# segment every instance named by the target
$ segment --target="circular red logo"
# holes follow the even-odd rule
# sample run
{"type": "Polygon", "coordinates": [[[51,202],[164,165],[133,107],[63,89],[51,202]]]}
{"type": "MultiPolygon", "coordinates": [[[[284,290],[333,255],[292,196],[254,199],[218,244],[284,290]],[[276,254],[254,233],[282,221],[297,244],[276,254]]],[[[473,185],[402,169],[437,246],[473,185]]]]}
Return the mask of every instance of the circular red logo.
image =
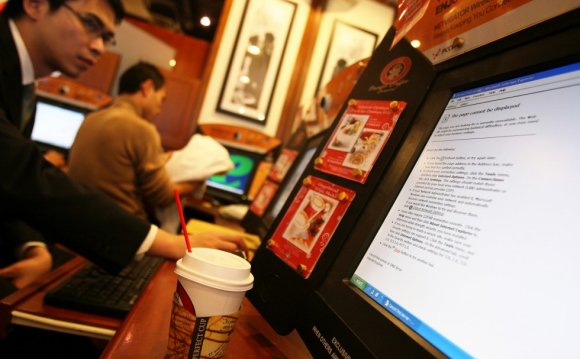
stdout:
{"type": "Polygon", "coordinates": [[[387,85],[399,82],[402,79],[407,75],[411,68],[412,62],[410,58],[406,57],[399,57],[387,64],[383,70],[381,74],[380,79],[381,83],[387,85]]]}

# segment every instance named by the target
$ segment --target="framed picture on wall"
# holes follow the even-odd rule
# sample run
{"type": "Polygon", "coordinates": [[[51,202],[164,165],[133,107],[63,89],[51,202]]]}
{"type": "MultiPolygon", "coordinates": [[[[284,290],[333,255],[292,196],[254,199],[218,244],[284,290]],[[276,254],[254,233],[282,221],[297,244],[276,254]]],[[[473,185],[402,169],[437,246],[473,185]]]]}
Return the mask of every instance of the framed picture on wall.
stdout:
{"type": "Polygon", "coordinates": [[[289,34],[292,27],[297,5],[287,0],[248,0],[232,54],[225,76],[217,106],[217,111],[235,116],[240,118],[265,124],[275,88],[280,67],[283,60],[289,34]]]}
{"type": "Polygon", "coordinates": [[[371,56],[377,44],[378,35],[368,31],[351,25],[338,20],[335,20],[328,47],[323,64],[315,95],[317,94],[319,90],[331,80],[334,75],[357,61],[365,59],[371,56]]]}

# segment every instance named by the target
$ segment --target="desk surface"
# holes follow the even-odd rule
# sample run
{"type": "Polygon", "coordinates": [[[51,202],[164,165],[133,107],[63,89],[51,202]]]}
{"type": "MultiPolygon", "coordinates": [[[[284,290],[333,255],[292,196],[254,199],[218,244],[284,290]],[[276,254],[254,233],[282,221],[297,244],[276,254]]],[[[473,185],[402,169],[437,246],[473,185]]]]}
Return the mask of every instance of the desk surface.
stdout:
{"type": "MultiPolygon", "coordinates": [[[[96,337],[107,338],[114,334],[101,358],[164,358],[168,335],[172,298],[177,279],[174,269],[175,263],[168,261],[163,263],[126,318],[123,320],[45,305],[43,300],[46,293],[84,265],[86,261],[80,257],[76,257],[47,276],[44,281],[5,298],[1,301],[0,321],[11,321],[18,324],[36,326],[44,320],[55,321],[52,327],[46,324],[40,327],[96,337]],[[43,320],[22,321],[21,315],[28,315],[43,320]]],[[[240,316],[226,354],[226,358],[310,358],[311,356],[295,331],[287,336],[277,335],[269,326],[248,300],[245,298],[240,316]]]]}
{"type": "MultiPolygon", "coordinates": [[[[167,344],[172,298],[175,288],[177,277],[173,270],[175,265],[171,262],[165,262],[160,268],[155,279],[139,299],[115,336],[109,343],[101,358],[164,358],[167,344]]],[[[296,331],[287,336],[280,336],[273,331],[248,300],[244,299],[242,310],[226,353],[226,358],[310,358],[311,356],[296,331]]]]}

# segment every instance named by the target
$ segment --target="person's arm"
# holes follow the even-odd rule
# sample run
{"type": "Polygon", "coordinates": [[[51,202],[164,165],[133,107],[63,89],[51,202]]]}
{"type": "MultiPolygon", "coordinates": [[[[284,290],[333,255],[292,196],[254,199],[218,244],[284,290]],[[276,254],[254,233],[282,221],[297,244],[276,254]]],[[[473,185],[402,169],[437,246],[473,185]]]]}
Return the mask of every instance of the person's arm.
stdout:
{"type": "Polygon", "coordinates": [[[137,184],[137,189],[144,203],[151,207],[165,207],[173,203],[173,184],[165,168],[166,160],[166,155],[163,151],[160,136],[157,131],[153,126],[143,126],[136,129],[126,136],[127,146],[130,149],[128,153],[134,167],[135,180],[137,184]]]}
{"type": "MultiPolygon", "coordinates": [[[[50,241],[60,243],[110,272],[118,272],[133,259],[150,230],[151,224],[125,211],[101,193],[90,190],[74,182],[63,172],[45,161],[37,147],[34,143],[23,138],[17,129],[3,117],[4,113],[0,108],[0,190],[0,222],[4,222],[8,216],[25,222],[40,232],[50,241]]],[[[173,235],[160,230],[156,234],[153,242],[148,250],[149,254],[175,259],[183,256],[185,245],[181,236],[173,235]]],[[[192,246],[207,246],[226,250],[245,249],[243,239],[239,236],[202,234],[191,238],[192,246]]],[[[0,241],[4,242],[8,239],[0,232],[0,241]]]]}

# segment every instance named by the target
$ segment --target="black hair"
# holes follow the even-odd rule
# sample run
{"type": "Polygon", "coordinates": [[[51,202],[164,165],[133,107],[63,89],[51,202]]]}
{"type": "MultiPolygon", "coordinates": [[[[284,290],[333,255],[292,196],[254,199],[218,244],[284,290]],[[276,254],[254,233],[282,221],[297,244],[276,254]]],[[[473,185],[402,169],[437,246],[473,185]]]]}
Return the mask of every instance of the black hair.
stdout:
{"type": "MultiPolygon", "coordinates": [[[[9,18],[17,18],[24,15],[23,0],[8,0],[5,5],[3,10],[3,14],[9,18]]],[[[119,24],[125,15],[125,10],[121,0],[106,0],[109,5],[112,9],[114,13],[115,17],[115,23],[119,24]]],[[[51,11],[54,11],[61,7],[67,0],[48,0],[51,11]]]]}
{"type": "Polygon", "coordinates": [[[119,85],[119,94],[132,94],[139,91],[142,83],[148,80],[152,80],[155,90],[158,90],[165,85],[165,79],[157,67],[145,62],[140,62],[129,68],[121,75],[119,85]]]}

